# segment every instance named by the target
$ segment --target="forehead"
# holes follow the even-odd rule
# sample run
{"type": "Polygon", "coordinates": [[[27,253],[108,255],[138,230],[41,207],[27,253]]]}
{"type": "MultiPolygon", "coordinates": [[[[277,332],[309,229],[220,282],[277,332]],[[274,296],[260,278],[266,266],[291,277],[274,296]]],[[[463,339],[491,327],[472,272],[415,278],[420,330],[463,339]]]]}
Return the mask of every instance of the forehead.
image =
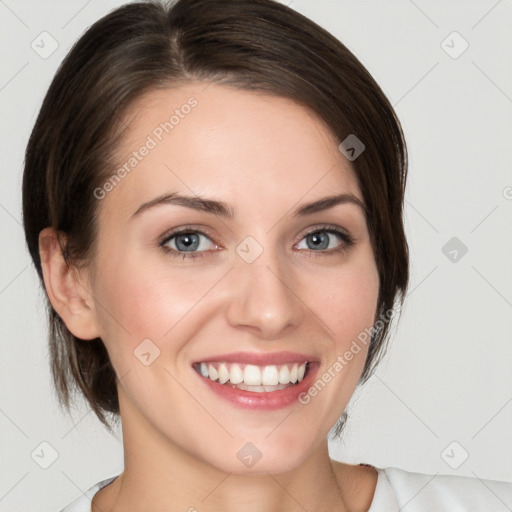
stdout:
{"type": "Polygon", "coordinates": [[[168,192],[181,192],[214,197],[232,204],[235,214],[243,209],[298,204],[302,197],[310,200],[330,194],[348,192],[363,200],[351,165],[338,150],[338,141],[323,121],[310,110],[288,99],[222,85],[197,82],[173,88],[149,91],[127,113],[124,120],[127,127],[122,142],[115,155],[116,167],[114,174],[121,175],[104,201],[119,210],[118,206],[123,205],[123,210],[136,209],[138,204],[168,192]]]}

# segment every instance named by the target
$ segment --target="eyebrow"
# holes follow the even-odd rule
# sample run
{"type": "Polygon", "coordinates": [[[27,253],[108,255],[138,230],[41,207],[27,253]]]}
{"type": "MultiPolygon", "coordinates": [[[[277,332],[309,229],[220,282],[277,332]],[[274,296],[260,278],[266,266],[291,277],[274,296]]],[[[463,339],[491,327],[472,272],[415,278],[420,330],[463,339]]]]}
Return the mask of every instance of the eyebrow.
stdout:
{"type": "MultiPolygon", "coordinates": [[[[177,205],[209,213],[214,215],[231,219],[235,217],[234,210],[226,203],[220,201],[204,198],[198,196],[192,197],[173,193],[163,195],[141,205],[133,215],[132,218],[154,207],[166,205],[177,205]]],[[[310,215],[317,212],[323,211],[341,204],[353,204],[359,206],[366,213],[366,206],[361,200],[352,194],[345,193],[340,195],[329,196],[303,205],[294,211],[293,217],[310,215]]]]}

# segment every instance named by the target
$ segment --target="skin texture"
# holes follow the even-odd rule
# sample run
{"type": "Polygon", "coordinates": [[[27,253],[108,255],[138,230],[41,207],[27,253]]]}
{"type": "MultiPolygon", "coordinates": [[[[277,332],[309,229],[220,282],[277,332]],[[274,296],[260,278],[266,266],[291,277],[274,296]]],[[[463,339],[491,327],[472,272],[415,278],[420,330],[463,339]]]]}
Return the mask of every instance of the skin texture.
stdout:
{"type": "MultiPolygon", "coordinates": [[[[102,337],[117,375],[126,466],[122,476],[94,496],[93,509],[107,512],[164,510],[275,511],[279,510],[356,511],[369,509],[376,483],[375,469],[330,462],[326,436],[350,400],[363,369],[368,347],[364,346],[307,405],[299,403],[273,411],[240,409],[209,391],[190,364],[224,352],[244,351],[269,353],[286,350],[308,353],[320,361],[319,377],[348,349],[359,333],[374,325],[379,279],[363,210],[350,202],[303,217],[294,217],[292,212],[304,203],[347,192],[364,202],[352,169],[337,147],[338,143],[324,123],[309,111],[291,101],[214,84],[192,83],[176,88],[149,92],[130,110],[126,135],[116,154],[121,167],[171,113],[193,96],[198,103],[98,204],[99,231],[94,259],[86,270],[67,272],[51,229],[43,231],[40,238],[45,282],[51,302],[72,333],[83,339],[102,337]],[[232,219],[172,204],[151,207],[134,216],[140,206],[164,194],[175,192],[227,202],[235,214],[232,219]],[[172,229],[186,226],[200,231],[202,258],[174,257],[159,244],[172,229]],[[317,250],[305,235],[327,225],[345,230],[356,240],[345,252],[332,252],[346,243],[336,235],[328,233],[329,249],[317,250]],[[264,251],[249,264],[235,250],[248,235],[254,238],[264,251]],[[263,456],[251,469],[243,466],[236,454],[248,441],[254,444],[263,456]],[[147,338],[161,351],[151,365],[143,364],[133,351],[147,338]]],[[[166,247],[177,249],[171,240],[166,247]]]]}

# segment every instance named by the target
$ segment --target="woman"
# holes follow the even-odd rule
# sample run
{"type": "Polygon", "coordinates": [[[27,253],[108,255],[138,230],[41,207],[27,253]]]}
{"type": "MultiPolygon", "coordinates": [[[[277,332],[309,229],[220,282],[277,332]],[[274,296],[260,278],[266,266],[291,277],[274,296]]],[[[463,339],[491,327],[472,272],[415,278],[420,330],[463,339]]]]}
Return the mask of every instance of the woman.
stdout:
{"type": "Polygon", "coordinates": [[[390,468],[345,464],[329,459],[326,435],[336,422],[341,434],[344,410],[357,386],[370,378],[385,348],[390,322],[404,298],[408,281],[408,251],[401,217],[407,169],[406,148],[400,124],[383,92],[356,58],[333,36],[289,8],[269,0],[180,0],[169,8],[157,3],[134,3],[115,10],[92,26],[69,53],[48,91],[27,147],[23,194],[26,241],[50,302],[50,345],[53,375],[62,404],[68,405],[75,387],[85,396],[98,418],[108,426],[107,416],[122,419],[125,471],[99,483],[63,511],[180,510],[272,510],[351,511],[404,510],[411,490],[422,488],[405,510],[507,510],[484,486],[489,484],[503,495],[512,492],[512,484],[449,476],[436,477],[390,468]]]}

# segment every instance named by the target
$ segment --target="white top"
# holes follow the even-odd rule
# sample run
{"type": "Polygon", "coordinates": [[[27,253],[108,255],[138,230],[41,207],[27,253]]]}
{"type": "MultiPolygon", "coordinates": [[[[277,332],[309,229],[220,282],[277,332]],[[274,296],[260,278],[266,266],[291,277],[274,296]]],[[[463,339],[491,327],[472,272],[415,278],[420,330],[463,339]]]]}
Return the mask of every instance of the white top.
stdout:
{"type": "MultiPolygon", "coordinates": [[[[461,476],[447,475],[433,475],[406,471],[398,468],[390,467],[386,468],[376,468],[378,472],[378,480],[369,512],[510,512],[512,508],[512,483],[461,476]]],[[[87,492],[59,512],[91,512],[91,502],[94,495],[101,489],[116,479],[120,475],[115,475],[92,486],[87,492]]]]}

